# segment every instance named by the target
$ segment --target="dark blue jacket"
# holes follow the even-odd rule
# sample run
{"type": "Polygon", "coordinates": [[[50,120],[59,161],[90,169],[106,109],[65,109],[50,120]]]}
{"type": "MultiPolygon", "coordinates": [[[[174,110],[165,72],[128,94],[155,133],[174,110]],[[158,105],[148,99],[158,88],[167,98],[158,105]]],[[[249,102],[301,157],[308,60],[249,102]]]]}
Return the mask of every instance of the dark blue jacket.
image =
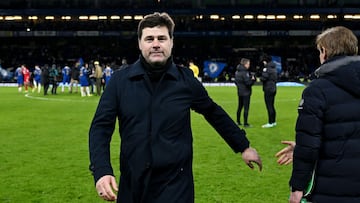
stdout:
{"type": "Polygon", "coordinates": [[[263,91],[266,93],[272,93],[276,92],[276,88],[277,76],[276,64],[273,62],[271,61],[266,64],[266,65],[263,69],[260,79],[263,83],[263,91]]]}
{"type": "Polygon", "coordinates": [[[137,61],[136,63],[124,69],[115,72],[105,90],[101,98],[90,129],[89,136],[90,159],[91,163],[90,168],[93,173],[95,181],[107,174],[113,175],[113,171],[111,166],[109,146],[117,117],[119,121],[119,128],[121,139],[120,169],[121,173],[118,197],[118,202],[130,203],[147,202],[185,202],[190,203],[194,201],[194,190],[192,168],[192,158],[193,154],[190,115],[191,109],[203,115],[235,152],[243,152],[249,145],[245,132],[239,128],[220,106],[213,102],[200,82],[194,78],[191,69],[179,67],[172,63],[154,89],[147,75],[141,62],[137,61]]]}
{"type": "Polygon", "coordinates": [[[254,84],[254,80],[252,80],[252,77],[249,72],[243,65],[239,64],[235,73],[235,83],[237,87],[239,97],[240,96],[244,96],[251,95],[252,89],[252,85],[254,84]]]}
{"type": "Polygon", "coordinates": [[[316,72],[319,78],[315,80],[304,90],[298,111],[299,114],[296,126],[296,145],[294,153],[294,159],[292,176],[290,180],[290,185],[297,190],[304,190],[309,182],[311,173],[315,166],[315,186],[312,198],[312,202],[323,203],[356,203],[360,202],[360,98],[360,56],[347,57],[337,57],[324,63],[316,72]]]}

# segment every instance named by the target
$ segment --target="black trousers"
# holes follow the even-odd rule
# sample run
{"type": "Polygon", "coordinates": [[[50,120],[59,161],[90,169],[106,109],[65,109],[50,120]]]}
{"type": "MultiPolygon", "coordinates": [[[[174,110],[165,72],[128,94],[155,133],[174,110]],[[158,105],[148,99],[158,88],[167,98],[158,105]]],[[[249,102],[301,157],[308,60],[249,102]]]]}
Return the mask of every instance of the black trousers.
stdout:
{"type": "Polygon", "coordinates": [[[49,88],[49,82],[45,82],[44,85],[44,95],[47,95],[47,92],[49,88]]]}
{"type": "Polygon", "coordinates": [[[241,123],[240,118],[242,109],[244,108],[244,112],[243,116],[244,120],[244,124],[248,124],[248,115],[250,103],[250,96],[252,95],[248,94],[250,95],[242,96],[238,95],[238,105],[237,114],[236,116],[237,120],[236,120],[239,125],[241,123]]]}
{"type": "Polygon", "coordinates": [[[276,121],[276,113],[275,109],[274,104],[275,99],[276,91],[274,92],[264,92],[264,97],[267,110],[268,114],[268,123],[275,123],[276,121]]]}
{"type": "Polygon", "coordinates": [[[51,93],[53,94],[57,94],[57,91],[56,93],[57,89],[57,82],[55,81],[51,81],[52,86],[51,93]]]}

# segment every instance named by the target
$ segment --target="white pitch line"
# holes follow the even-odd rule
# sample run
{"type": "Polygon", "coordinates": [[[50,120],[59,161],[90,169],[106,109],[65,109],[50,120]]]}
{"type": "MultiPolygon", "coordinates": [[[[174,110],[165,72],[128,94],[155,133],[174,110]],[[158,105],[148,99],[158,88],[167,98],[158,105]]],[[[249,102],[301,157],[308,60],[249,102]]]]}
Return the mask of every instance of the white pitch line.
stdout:
{"type": "MultiPolygon", "coordinates": [[[[29,98],[30,99],[40,100],[47,101],[54,101],[69,102],[91,102],[93,101],[85,100],[79,100],[67,99],[51,98],[38,97],[32,96],[28,93],[24,95],[26,96],[25,97],[29,98]]],[[[94,101],[97,102],[99,101],[94,101]]]]}

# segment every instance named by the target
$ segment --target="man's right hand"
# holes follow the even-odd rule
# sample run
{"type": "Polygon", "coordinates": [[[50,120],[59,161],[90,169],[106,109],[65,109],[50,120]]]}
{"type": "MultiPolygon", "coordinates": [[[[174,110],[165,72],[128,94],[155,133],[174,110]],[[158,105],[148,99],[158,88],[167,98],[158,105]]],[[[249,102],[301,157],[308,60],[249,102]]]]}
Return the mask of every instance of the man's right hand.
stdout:
{"type": "Polygon", "coordinates": [[[245,150],[242,154],[243,161],[252,169],[254,169],[254,167],[253,163],[256,163],[259,167],[260,172],[262,169],[262,162],[260,157],[257,153],[257,151],[253,148],[250,147],[246,149],[245,150]]]}
{"type": "Polygon", "coordinates": [[[102,177],[96,182],[96,189],[98,193],[99,196],[105,200],[110,201],[114,201],[117,199],[117,195],[113,192],[115,191],[116,193],[118,190],[118,188],[115,177],[111,175],[106,175],[102,177]]]}

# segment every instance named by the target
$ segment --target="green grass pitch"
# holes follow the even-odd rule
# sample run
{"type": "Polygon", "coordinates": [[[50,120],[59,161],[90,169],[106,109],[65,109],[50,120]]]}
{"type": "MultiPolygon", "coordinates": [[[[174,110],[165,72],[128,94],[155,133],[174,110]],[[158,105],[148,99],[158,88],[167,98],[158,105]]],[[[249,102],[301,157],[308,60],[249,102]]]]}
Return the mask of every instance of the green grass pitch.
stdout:
{"type": "MultiPolygon", "coordinates": [[[[97,196],[92,177],[88,168],[89,163],[88,148],[88,130],[99,99],[97,96],[81,98],[79,93],[75,94],[63,93],[59,91],[58,95],[49,95],[45,97],[41,94],[31,93],[27,96],[23,93],[19,93],[15,87],[0,87],[0,181],[0,202],[32,202],[40,203],[57,202],[61,203],[68,202],[91,203],[104,202],[97,196]]],[[[249,123],[254,127],[246,129],[252,147],[256,148],[263,160],[263,171],[251,170],[243,163],[240,154],[235,154],[200,114],[192,113],[192,124],[194,139],[194,157],[193,166],[195,186],[195,202],[200,203],[241,203],[286,202],[289,194],[288,182],[291,171],[291,166],[278,166],[274,154],[283,147],[280,140],[294,140],[294,129],[297,113],[297,107],[303,87],[278,87],[275,103],[277,112],[277,127],[263,130],[260,126],[268,121],[261,86],[254,86],[250,104],[249,123]]],[[[236,87],[207,87],[209,95],[228,112],[235,121],[237,103],[236,87]]],[[[120,141],[116,128],[113,138],[111,148],[113,169],[119,178],[119,163],[118,158],[120,141]]]]}

